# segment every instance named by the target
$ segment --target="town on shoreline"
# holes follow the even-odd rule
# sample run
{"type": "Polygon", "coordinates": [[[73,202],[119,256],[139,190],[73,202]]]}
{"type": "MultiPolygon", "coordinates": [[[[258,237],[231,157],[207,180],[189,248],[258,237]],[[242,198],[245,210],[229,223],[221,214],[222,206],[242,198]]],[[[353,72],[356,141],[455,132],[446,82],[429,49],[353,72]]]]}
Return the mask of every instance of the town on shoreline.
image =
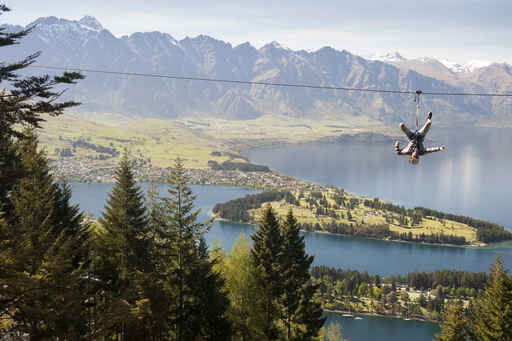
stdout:
{"type": "MultiPolygon", "coordinates": [[[[248,171],[215,169],[205,168],[188,168],[187,172],[190,184],[207,185],[230,185],[265,190],[321,191],[322,192],[337,189],[334,185],[316,184],[289,176],[276,171],[256,172],[248,171]]],[[[59,178],[63,178],[71,182],[84,182],[111,183],[115,181],[115,173],[118,166],[106,167],[97,167],[93,160],[55,160],[50,163],[51,171],[59,178]]],[[[135,163],[133,166],[134,175],[137,181],[146,182],[152,181],[159,182],[165,182],[171,173],[171,167],[166,168],[154,167],[135,163]]]]}
{"type": "MultiPolygon", "coordinates": [[[[412,218],[407,222],[406,209],[375,198],[351,195],[334,186],[325,184],[316,184],[271,170],[266,167],[254,165],[266,168],[266,171],[243,171],[239,169],[199,168],[186,168],[190,184],[205,185],[224,185],[244,187],[260,190],[264,192],[292,192],[297,199],[305,193],[319,194],[328,197],[341,193],[349,201],[357,201],[366,205],[364,216],[356,217],[355,210],[345,212],[345,217],[342,211],[337,214],[347,220],[344,228],[340,225],[329,228],[319,228],[315,222],[326,223],[318,219],[321,215],[328,216],[329,210],[335,203],[325,203],[324,212],[319,215],[318,210],[322,200],[318,201],[317,207],[312,206],[313,201],[306,204],[309,210],[316,211],[304,223],[302,229],[310,232],[360,235],[361,237],[400,242],[409,242],[450,246],[477,247],[486,246],[494,242],[476,238],[466,239],[466,242],[453,242],[444,238],[443,233],[446,223],[440,218],[431,220],[438,220],[442,225],[440,233],[444,240],[434,240],[414,235],[410,235],[411,229],[398,229],[398,233],[403,234],[393,237],[388,233],[382,234],[381,230],[376,236],[373,230],[369,233],[357,234],[357,225],[363,218],[365,222],[386,218],[385,224],[395,215],[394,219],[404,219],[406,222],[399,222],[398,226],[408,225],[413,228],[412,218]],[[401,217],[397,216],[395,211],[391,215],[381,209],[388,210],[390,205],[392,210],[399,209],[401,217]],[[367,207],[374,204],[376,199],[381,208],[367,207]],[[350,225],[356,227],[356,231],[352,231],[350,225]],[[350,212],[355,216],[348,219],[350,212]]],[[[50,166],[53,173],[58,177],[70,182],[84,182],[111,183],[115,181],[116,166],[98,167],[93,160],[62,159],[58,160],[51,160],[50,166]]],[[[166,182],[171,174],[171,168],[152,167],[150,164],[134,160],[132,165],[135,178],[141,182],[166,182]]],[[[213,217],[231,221],[252,222],[226,217],[213,212],[213,217]]],[[[300,205],[288,207],[294,209],[301,209],[300,205]]],[[[347,202],[339,208],[346,209],[347,202]]],[[[431,227],[427,233],[434,233],[431,227]]],[[[382,225],[379,221],[374,226],[382,225]]],[[[254,213],[251,219],[254,224],[254,213]]]]}

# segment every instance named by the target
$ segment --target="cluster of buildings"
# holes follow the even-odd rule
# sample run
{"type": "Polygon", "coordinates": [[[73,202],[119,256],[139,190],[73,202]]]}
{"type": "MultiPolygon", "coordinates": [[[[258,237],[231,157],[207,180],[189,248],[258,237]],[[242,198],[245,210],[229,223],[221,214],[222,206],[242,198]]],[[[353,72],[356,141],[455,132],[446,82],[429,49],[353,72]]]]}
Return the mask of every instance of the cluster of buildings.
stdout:
{"type": "Polygon", "coordinates": [[[327,185],[321,185],[315,184],[282,174],[276,171],[264,172],[244,172],[236,170],[232,170],[228,171],[224,170],[202,169],[189,169],[188,174],[190,178],[190,182],[194,184],[233,185],[270,190],[310,191],[327,191],[334,190],[335,187],[327,185]]]}
{"type": "MultiPolygon", "coordinates": [[[[237,170],[218,170],[206,169],[186,169],[190,184],[227,185],[232,185],[271,190],[310,191],[328,192],[336,190],[334,186],[315,184],[288,176],[275,171],[265,172],[245,172],[237,170]]],[[[67,181],[86,182],[114,182],[117,165],[107,166],[104,162],[93,160],[53,160],[50,164],[51,171],[59,177],[65,177],[67,181]]],[[[165,182],[172,172],[172,168],[161,168],[144,165],[135,164],[133,168],[134,174],[138,181],[150,181],[165,182]]]]}

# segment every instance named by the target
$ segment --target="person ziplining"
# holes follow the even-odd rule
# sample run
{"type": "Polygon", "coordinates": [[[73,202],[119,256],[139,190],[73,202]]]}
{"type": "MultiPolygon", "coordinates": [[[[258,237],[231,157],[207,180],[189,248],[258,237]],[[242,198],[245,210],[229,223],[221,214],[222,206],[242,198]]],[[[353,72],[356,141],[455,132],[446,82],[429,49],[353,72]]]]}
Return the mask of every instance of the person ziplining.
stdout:
{"type": "Polygon", "coordinates": [[[423,127],[419,130],[420,96],[424,93],[420,90],[415,91],[416,113],[416,130],[414,133],[406,127],[404,123],[400,123],[400,128],[408,138],[409,142],[405,148],[400,149],[400,141],[395,141],[395,152],[399,155],[410,155],[409,162],[414,165],[419,164],[419,156],[440,151],[445,150],[445,146],[429,148],[425,148],[423,143],[426,135],[430,129],[432,122],[432,112],[427,113],[427,119],[423,127]]]}
{"type": "Polygon", "coordinates": [[[427,120],[422,128],[413,132],[406,127],[404,123],[400,123],[400,128],[408,138],[409,142],[405,148],[400,149],[400,142],[398,141],[395,142],[395,150],[398,155],[410,155],[409,162],[415,165],[419,163],[419,156],[431,153],[440,151],[445,150],[445,146],[443,145],[439,147],[425,148],[423,143],[426,135],[430,129],[432,122],[432,112],[429,112],[427,116],[427,120]]]}

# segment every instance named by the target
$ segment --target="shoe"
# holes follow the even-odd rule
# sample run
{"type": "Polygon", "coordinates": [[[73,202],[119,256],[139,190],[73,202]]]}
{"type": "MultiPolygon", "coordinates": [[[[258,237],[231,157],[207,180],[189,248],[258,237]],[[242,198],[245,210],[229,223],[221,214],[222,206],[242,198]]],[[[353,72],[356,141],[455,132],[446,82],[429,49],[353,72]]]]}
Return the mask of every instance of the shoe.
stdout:
{"type": "Polygon", "coordinates": [[[432,112],[429,112],[427,118],[429,120],[433,119],[432,118],[432,112]]]}
{"type": "Polygon", "coordinates": [[[394,145],[395,151],[397,151],[397,153],[400,149],[400,142],[398,141],[396,141],[394,145]]]}

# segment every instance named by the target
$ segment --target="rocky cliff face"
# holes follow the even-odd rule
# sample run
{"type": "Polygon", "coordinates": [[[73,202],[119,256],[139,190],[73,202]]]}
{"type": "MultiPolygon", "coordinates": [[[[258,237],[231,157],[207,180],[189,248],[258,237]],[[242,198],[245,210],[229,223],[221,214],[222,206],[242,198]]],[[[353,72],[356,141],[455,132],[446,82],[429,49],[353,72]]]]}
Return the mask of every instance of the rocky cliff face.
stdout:
{"type": "MultiPolygon", "coordinates": [[[[421,64],[403,60],[386,63],[376,60],[368,60],[350,53],[326,47],[314,52],[287,50],[274,41],[258,49],[247,43],[236,46],[204,35],[178,41],[168,34],[157,32],[135,33],[129,36],[115,37],[94,18],[85,17],[78,21],[48,17],[38,19],[32,32],[20,45],[4,49],[2,60],[12,61],[39,50],[44,53],[38,61],[38,65],[69,66],[104,70],[250,81],[259,81],[347,87],[411,90],[418,89],[436,92],[459,92],[464,91],[503,92],[512,89],[511,66],[496,64],[457,74],[440,64],[421,64]]],[[[389,124],[403,119],[414,113],[415,105],[411,96],[297,88],[289,88],[255,85],[240,85],[188,80],[179,80],[87,73],[87,79],[70,89],[65,95],[83,103],[80,110],[172,118],[191,115],[208,115],[237,120],[252,119],[264,114],[282,114],[297,117],[327,117],[341,119],[349,115],[365,115],[389,124]]],[[[469,124],[481,120],[504,120],[509,116],[505,99],[423,96],[424,109],[441,113],[445,122],[457,121],[469,124]]],[[[7,26],[7,30],[16,30],[22,27],[7,26]]],[[[46,72],[32,68],[30,72],[46,72]]]]}

